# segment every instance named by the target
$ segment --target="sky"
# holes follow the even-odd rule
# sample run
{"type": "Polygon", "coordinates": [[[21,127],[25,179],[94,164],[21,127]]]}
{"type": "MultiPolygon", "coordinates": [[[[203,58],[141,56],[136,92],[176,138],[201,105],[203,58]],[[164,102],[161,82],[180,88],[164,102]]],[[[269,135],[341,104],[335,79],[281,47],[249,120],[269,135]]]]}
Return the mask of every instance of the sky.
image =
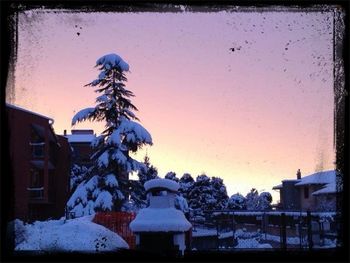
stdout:
{"type": "Polygon", "coordinates": [[[99,72],[94,66],[97,59],[105,54],[117,53],[130,65],[126,87],[134,93],[133,103],[140,109],[137,113],[142,125],[152,134],[153,146],[143,148],[135,157],[141,161],[146,153],[162,178],[168,171],[174,171],[180,178],[186,171],[195,178],[202,173],[223,178],[229,195],[239,192],[244,195],[252,188],[272,193],[275,203],[280,196],[271,188],[285,179],[296,178],[297,169],[301,169],[302,175],[307,175],[316,171],[334,169],[335,153],[333,142],[334,127],[333,122],[334,97],[333,90],[333,12],[307,12],[301,9],[291,12],[284,10],[245,11],[195,12],[186,11],[173,13],[147,12],[95,12],[87,13],[45,9],[26,10],[19,14],[18,33],[18,51],[15,69],[14,92],[7,94],[7,102],[53,118],[55,132],[62,135],[64,130],[92,128],[98,134],[103,130],[103,123],[87,122],[71,127],[71,120],[75,113],[84,108],[94,106],[97,95],[92,87],[83,87],[98,76],[99,72]]]}

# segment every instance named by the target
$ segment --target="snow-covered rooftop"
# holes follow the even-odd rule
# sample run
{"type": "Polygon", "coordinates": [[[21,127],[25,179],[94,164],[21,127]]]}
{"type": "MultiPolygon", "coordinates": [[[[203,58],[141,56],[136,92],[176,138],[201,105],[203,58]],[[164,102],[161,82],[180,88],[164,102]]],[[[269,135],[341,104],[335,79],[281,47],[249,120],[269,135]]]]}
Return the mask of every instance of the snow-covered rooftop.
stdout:
{"type": "Polygon", "coordinates": [[[337,191],[335,182],[327,184],[324,188],[323,188],[312,193],[312,195],[328,194],[332,193],[336,193],[337,191]]]}
{"type": "Polygon", "coordinates": [[[134,232],[184,232],[190,229],[192,225],[185,217],[182,211],[178,210],[174,208],[165,208],[161,209],[151,208],[146,208],[140,210],[136,217],[130,224],[130,229],[134,232]]]}
{"type": "Polygon", "coordinates": [[[73,134],[69,135],[65,135],[65,137],[69,140],[67,141],[71,143],[78,142],[87,142],[91,143],[96,137],[95,135],[91,134],[73,134]]]}
{"type": "Polygon", "coordinates": [[[180,186],[177,182],[174,181],[169,179],[164,179],[160,178],[158,179],[153,179],[146,182],[145,181],[144,187],[146,191],[148,191],[155,188],[164,188],[174,192],[178,191],[178,190],[180,186]]]}
{"type": "Polygon", "coordinates": [[[336,179],[336,175],[335,170],[330,170],[328,171],[318,172],[301,178],[295,185],[298,186],[313,184],[324,184],[335,183],[336,179]]]}
{"type": "MultiPolygon", "coordinates": [[[[301,186],[313,184],[324,185],[324,188],[323,188],[312,193],[312,195],[326,194],[329,193],[336,193],[336,174],[335,170],[330,170],[328,171],[324,171],[315,173],[301,178],[302,179],[292,180],[284,180],[281,182],[290,181],[296,181],[295,186],[301,186]]],[[[283,184],[275,185],[272,189],[276,190],[281,189],[283,188],[283,184]]]]}

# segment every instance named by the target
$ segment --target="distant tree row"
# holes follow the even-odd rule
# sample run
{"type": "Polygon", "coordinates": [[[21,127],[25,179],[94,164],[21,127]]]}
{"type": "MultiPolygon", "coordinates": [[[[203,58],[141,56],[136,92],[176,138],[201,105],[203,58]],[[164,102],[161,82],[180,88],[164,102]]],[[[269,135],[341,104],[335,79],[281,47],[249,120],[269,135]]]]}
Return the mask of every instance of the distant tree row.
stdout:
{"type": "MultiPolygon", "coordinates": [[[[268,192],[259,192],[254,188],[244,196],[239,193],[233,194],[230,198],[227,194],[226,186],[221,178],[217,177],[209,177],[204,174],[197,176],[195,180],[189,173],[185,173],[180,179],[174,172],[168,172],[164,178],[178,182],[180,186],[178,194],[175,201],[175,205],[180,209],[187,213],[189,209],[195,210],[200,212],[214,210],[241,210],[262,211],[271,209],[272,195],[268,192]]],[[[151,164],[149,159],[146,155],[143,164],[138,172],[138,180],[130,180],[129,185],[130,200],[128,204],[124,205],[123,210],[138,210],[147,207],[148,203],[146,192],[144,188],[144,183],[149,180],[159,178],[157,169],[151,164]]],[[[78,184],[85,179],[87,172],[86,168],[74,165],[72,169],[71,182],[73,190],[78,184]]]]}
{"type": "MultiPolygon", "coordinates": [[[[189,173],[185,173],[182,177],[178,178],[175,172],[170,172],[166,173],[165,178],[180,183],[179,194],[176,201],[182,208],[187,206],[191,209],[200,211],[211,210],[222,210],[226,209],[235,210],[254,210],[258,211],[271,209],[272,195],[267,192],[262,192],[259,194],[257,190],[253,188],[245,197],[239,193],[234,194],[230,198],[227,194],[226,186],[221,178],[217,177],[211,177],[211,178],[204,174],[197,176],[195,180],[189,173]],[[182,203],[185,202],[180,198],[184,198],[187,205],[182,203]]],[[[150,164],[148,157],[145,157],[144,166],[138,173],[139,181],[132,181],[130,190],[131,196],[131,200],[136,208],[142,208],[147,206],[147,197],[143,186],[146,181],[155,178],[159,178],[156,168],[150,164]]]]}

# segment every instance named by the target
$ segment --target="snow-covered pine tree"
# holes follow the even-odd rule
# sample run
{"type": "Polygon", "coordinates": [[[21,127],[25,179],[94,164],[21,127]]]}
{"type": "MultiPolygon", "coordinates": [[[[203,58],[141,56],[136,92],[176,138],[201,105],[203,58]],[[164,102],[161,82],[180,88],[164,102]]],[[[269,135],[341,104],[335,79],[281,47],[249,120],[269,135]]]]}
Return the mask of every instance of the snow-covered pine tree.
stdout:
{"type": "Polygon", "coordinates": [[[192,189],[195,182],[191,175],[188,173],[184,173],[182,177],[179,180],[180,186],[179,191],[182,195],[188,202],[189,199],[189,194],[192,189]]]}
{"type": "Polygon", "coordinates": [[[228,209],[237,210],[245,210],[246,208],[246,206],[245,201],[246,201],[244,196],[238,193],[236,193],[231,196],[228,201],[227,206],[228,209]]]}
{"type": "Polygon", "coordinates": [[[82,166],[75,164],[73,164],[71,168],[70,181],[70,188],[72,192],[74,192],[77,186],[82,182],[88,178],[88,173],[89,171],[87,167],[86,166],[82,166]]]}
{"type": "Polygon", "coordinates": [[[143,163],[144,165],[140,167],[140,169],[138,172],[138,180],[132,181],[131,188],[130,199],[133,203],[136,209],[138,210],[147,206],[147,197],[146,192],[144,187],[144,183],[149,180],[153,179],[158,178],[158,172],[156,168],[152,165],[150,164],[149,157],[147,156],[146,155],[143,163]]]}
{"type": "Polygon", "coordinates": [[[214,209],[221,210],[226,208],[228,200],[228,197],[226,187],[223,182],[223,179],[222,179],[218,177],[212,177],[211,179],[211,183],[213,191],[213,195],[216,200],[215,204],[214,209]]]}
{"type": "Polygon", "coordinates": [[[196,180],[191,191],[190,190],[188,202],[189,202],[189,207],[194,210],[195,210],[201,214],[206,210],[210,210],[214,209],[216,200],[213,195],[213,191],[210,179],[207,175],[203,174],[198,176],[197,176],[196,180]]]}
{"type": "Polygon", "coordinates": [[[174,181],[178,183],[179,182],[179,178],[177,178],[176,173],[171,171],[169,172],[165,175],[165,179],[169,179],[174,181]]]}
{"type": "Polygon", "coordinates": [[[73,194],[67,204],[69,209],[79,215],[92,213],[93,211],[120,210],[128,195],[128,173],[139,170],[142,164],[129,155],[130,152],[137,152],[143,145],[152,144],[152,138],[148,131],[141,125],[137,121],[140,121],[133,112],[138,110],[129,99],[135,95],[124,87],[127,80],[124,72],[129,71],[129,65],[119,56],[115,54],[109,54],[97,59],[96,66],[100,71],[98,78],[85,86],[97,87],[96,92],[102,94],[96,98],[96,106],[79,111],[72,119],[72,125],[86,120],[93,121],[101,121],[105,122],[105,130],[93,141],[92,145],[94,152],[91,158],[93,162],[92,171],[90,175],[90,179],[82,182],[73,194]]]}
{"type": "Polygon", "coordinates": [[[246,195],[246,209],[249,210],[258,210],[259,206],[258,208],[259,199],[259,195],[258,191],[254,188],[252,188],[250,192],[246,195]]]}

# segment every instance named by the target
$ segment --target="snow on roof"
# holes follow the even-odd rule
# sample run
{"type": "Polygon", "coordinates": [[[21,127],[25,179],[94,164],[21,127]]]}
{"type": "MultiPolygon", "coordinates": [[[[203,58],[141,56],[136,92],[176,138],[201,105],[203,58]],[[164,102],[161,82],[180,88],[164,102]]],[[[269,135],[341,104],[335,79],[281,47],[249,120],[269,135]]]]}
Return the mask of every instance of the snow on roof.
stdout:
{"type": "Polygon", "coordinates": [[[297,186],[300,186],[312,184],[324,184],[335,183],[336,179],[336,177],[335,170],[330,170],[328,171],[318,172],[301,178],[298,183],[294,184],[297,186]]]}
{"type": "Polygon", "coordinates": [[[91,143],[96,137],[95,135],[91,134],[73,134],[69,135],[65,135],[65,137],[69,140],[67,141],[71,143],[78,142],[87,142],[91,143]]]}
{"type": "Polygon", "coordinates": [[[284,187],[282,186],[284,185],[281,184],[277,185],[272,188],[274,190],[281,189],[284,187]]]}
{"type": "Polygon", "coordinates": [[[335,182],[327,184],[324,188],[323,188],[312,193],[312,195],[329,194],[338,192],[337,191],[335,182]]]}
{"type": "Polygon", "coordinates": [[[140,210],[136,217],[130,224],[130,229],[134,232],[184,232],[188,230],[192,227],[191,223],[186,219],[182,211],[178,210],[174,208],[165,208],[161,209],[151,208],[145,208],[140,210]]]}
{"type": "Polygon", "coordinates": [[[180,186],[178,183],[172,180],[168,179],[158,178],[160,179],[153,179],[146,182],[145,181],[144,187],[146,191],[148,191],[154,188],[164,188],[174,192],[178,191],[178,190],[180,186]]]}

